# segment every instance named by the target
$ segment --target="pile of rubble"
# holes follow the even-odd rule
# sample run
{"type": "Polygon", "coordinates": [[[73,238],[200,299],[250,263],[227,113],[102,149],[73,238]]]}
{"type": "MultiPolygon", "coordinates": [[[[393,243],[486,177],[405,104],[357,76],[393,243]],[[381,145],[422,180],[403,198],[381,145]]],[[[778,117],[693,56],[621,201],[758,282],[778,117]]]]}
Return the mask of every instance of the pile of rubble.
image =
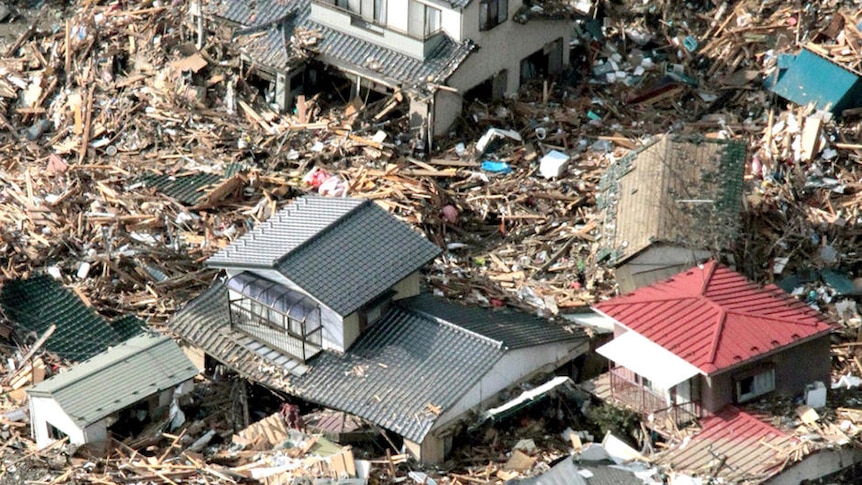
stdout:
{"type": "MultiPolygon", "coordinates": [[[[821,1],[798,9],[778,0],[766,2],[671,2],[602,5],[604,18],[575,21],[574,81],[528,85],[519,99],[469,106],[461,125],[431,150],[417,145],[407,133],[404,100],[399,94],[375,101],[352,100],[337,106],[319,96],[299,99],[295,113],[277,114],[240,72],[228,45],[210,45],[198,52],[188,41],[181,4],[90,2],[63,7],[52,3],[8,17],[19,28],[6,30],[0,68],[0,200],[0,271],[5,281],[47,271],[107,317],[134,314],[156,328],[215,277],[200,262],[302,192],[370,197],[418,228],[447,252],[432,265],[426,281],[437,293],[486,305],[512,305],[551,315],[584,307],[615,292],[612,270],[594,260],[598,221],[595,194],[602,170],[652,135],[670,131],[744,140],[750,148],[744,236],[735,249],[737,266],[751,277],[784,285],[845,324],[835,349],[835,381],[862,375],[856,341],[861,321],[851,300],[860,293],[858,239],[860,155],[858,108],[837,112],[784,102],[762,86],[785,68],[781,56],[799,45],[852,72],[858,69],[861,37],[851,5],[821,1]]],[[[48,463],[50,482],[189,481],[220,483],[243,481],[256,468],[288,467],[315,448],[314,438],[290,436],[299,453],[267,453],[258,461],[216,466],[189,448],[190,430],[184,435],[161,434],[154,454],[121,446],[102,462],[48,463]]],[[[7,393],[28,384],[18,369],[60,366],[62,361],[46,354],[39,365],[30,361],[33,340],[3,348],[3,464],[6,476],[29,460],[57,460],[57,450],[36,450],[24,432],[19,399],[7,393]]],[[[801,417],[804,432],[857,440],[860,416],[853,403],[835,408],[835,416],[801,417]]],[[[517,477],[499,467],[504,458],[490,459],[492,466],[450,475],[451,482],[485,483],[517,477]]],[[[563,455],[551,453],[538,462],[548,463],[563,455]]],[[[392,458],[380,464],[395,474],[392,458]]],[[[543,470],[531,465],[524,476],[543,470]]]]}

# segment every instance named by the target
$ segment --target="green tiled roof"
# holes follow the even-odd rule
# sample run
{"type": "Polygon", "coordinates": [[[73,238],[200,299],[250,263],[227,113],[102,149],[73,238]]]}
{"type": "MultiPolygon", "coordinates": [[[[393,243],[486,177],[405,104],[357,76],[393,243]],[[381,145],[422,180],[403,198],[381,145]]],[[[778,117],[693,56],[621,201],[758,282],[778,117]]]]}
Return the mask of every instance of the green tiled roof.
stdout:
{"type": "Polygon", "coordinates": [[[198,172],[192,172],[173,175],[157,174],[147,174],[137,178],[136,182],[141,183],[175,199],[183,204],[192,206],[200,202],[207,193],[207,188],[231,177],[245,168],[243,164],[237,163],[227,165],[223,174],[198,172]]]}
{"type": "Polygon", "coordinates": [[[74,361],[85,360],[113,345],[117,344],[142,331],[143,323],[133,317],[124,317],[113,322],[108,322],[87,306],[71,291],[49,276],[40,275],[25,279],[7,280],[0,291],[0,304],[6,316],[19,327],[42,335],[52,324],[56,324],[56,330],[46,343],[46,348],[63,358],[74,361]]]}
{"type": "Polygon", "coordinates": [[[68,371],[39,383],[27,392],[32,396],[54,398],[66,414],[80,426],[86,426],[160,391],[174,386],[194,377],[198,372],[195,366],[185,355],[177,344],[168,336],[145,333],[132,338],[79,364],[68,371]]]}

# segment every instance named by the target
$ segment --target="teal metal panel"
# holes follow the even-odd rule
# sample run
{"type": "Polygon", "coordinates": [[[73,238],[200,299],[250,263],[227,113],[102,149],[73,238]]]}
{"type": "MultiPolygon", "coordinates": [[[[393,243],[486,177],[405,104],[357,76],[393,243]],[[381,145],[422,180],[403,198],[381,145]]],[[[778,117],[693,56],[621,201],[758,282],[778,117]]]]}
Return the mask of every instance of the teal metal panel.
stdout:
{"type": "Polygon", "coordinates": [[[829,105],[832,112],[839,113],[843,110],[862,106],[862,79],[855,73],[818,55],[811,51],[804,49],[795,56],[781,56],[777,77],[769,88],[778,95],[796,104],[803,105],[814,102],[818,109],[824,109],[829,105]]]}

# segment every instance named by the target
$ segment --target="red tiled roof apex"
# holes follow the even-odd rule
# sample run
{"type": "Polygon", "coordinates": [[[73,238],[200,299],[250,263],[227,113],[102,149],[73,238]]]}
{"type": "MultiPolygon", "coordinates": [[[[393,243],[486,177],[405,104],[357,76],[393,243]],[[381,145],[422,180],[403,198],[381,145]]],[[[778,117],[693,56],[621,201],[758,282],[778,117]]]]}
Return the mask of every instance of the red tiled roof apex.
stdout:
{"type": "Polygon", "coordinates": [[[723,265],[712,261],[665,280],[596,305],[596,310],[614,319],[625,327],[642,335],[692,364],[707,375],[779,348],[793,345],[801,340],[831,331],[831,327],[820,314],[799,300],[773,285],[761,287],[723,265]]]}

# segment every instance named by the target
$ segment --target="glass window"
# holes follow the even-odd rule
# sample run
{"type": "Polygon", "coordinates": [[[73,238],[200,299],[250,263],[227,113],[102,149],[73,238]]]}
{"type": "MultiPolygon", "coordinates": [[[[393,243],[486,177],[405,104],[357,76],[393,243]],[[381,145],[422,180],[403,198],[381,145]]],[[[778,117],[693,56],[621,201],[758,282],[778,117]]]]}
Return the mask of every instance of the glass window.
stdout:
{"type": "Polygon", "coordinates": [[[508,0],[481,0],[480,7],[480,30],[490,30],[506,20],[508,11],[508,0]]]}

